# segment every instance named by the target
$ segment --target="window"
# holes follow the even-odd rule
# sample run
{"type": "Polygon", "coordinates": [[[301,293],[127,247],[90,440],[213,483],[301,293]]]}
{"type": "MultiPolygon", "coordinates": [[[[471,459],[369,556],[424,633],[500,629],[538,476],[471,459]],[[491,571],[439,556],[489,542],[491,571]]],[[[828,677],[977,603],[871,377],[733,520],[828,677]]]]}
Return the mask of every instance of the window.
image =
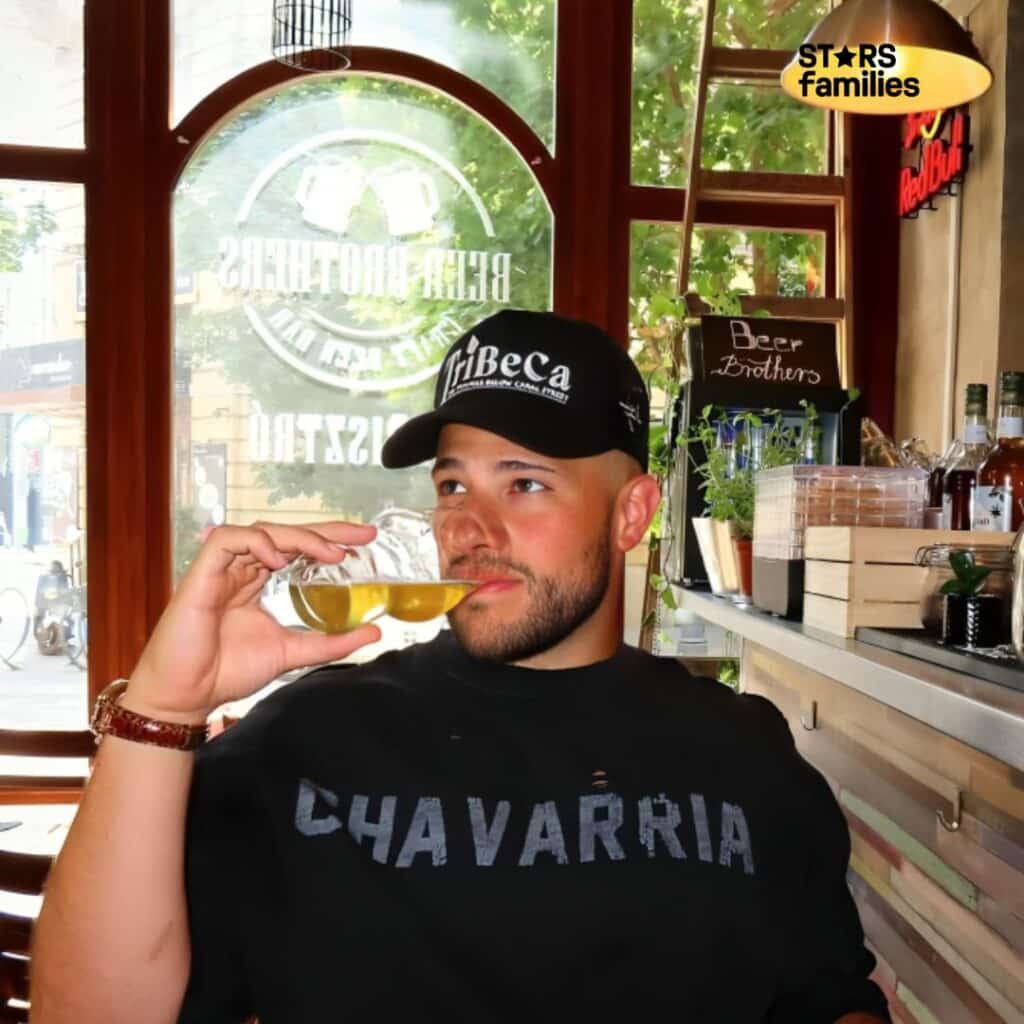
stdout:
{"type": "Polygon", "coordinates": [[[636,184],[686,187],[688,174],[687,162],[693,128],[699,54],[704,8],[703,0],[634,0],[633,124],[632,129],[632,179],[636,184]]]}
{"type": "MultiPolygon", "coordinates": [[[[690,289],[711,302],[728,293],[816,297],[824,295],[826,235],[820,232],[744,231],[736,229],[699,226],[695,229],[690,289]]],[[[634,222],[631,232],[630,317],[633,355],[643,367],[663,366],[675,321],[683,315],[682,303],[677,297],[677,280],[680,252],[680,226],[668,223],[634,222]]]]}
{"type": "Polygon", "coordinates": [[[5,0],[0,7],[0,36],[3,40],[4,59],[0,64],[0,95],[4,96],[3,112],[0,118],[0,143],[52,147],[81,147],[83,143],[83,0],[5,0]]]}
{"type": "Polygon", "coordinates": [[[0,687],[5,725],[12,728],[82,728],[85,724],[87,618],[85,614],[87,567],[85,563],[85,327],[84,192],[81,186],[5,180],[0,181],[0,687]]]}
{"type": "Polygon", "coordinates": [[[728,47],[794,50],[808,33],[831,10],[830,0],[717,0],[714,45],[728,47]]]}
{"type": "MultiPolygon", "coordinates": [[[[408,336],[392,333],[412,320],[437,336],[501,306],[507,280],[509,302],[539,309],[552,305],[552,238],[557,239],[558,308],[625,335],[627,312],[678,301],[674,278],[702,0],[634,0],[636,35],[613,0],[511,4],[477,0],[359,0],[353,43],[388,48],[389,75],[300,76],[272,94],[258,75],[248,100],[217,88],[270,57],[270,4],[264,0],[170,0],[172,38],[160,31],[159,5],[119,0],[80,0],[7,0],[0,15],[9,53],[0,77],[10,101],[0,112],[0,259],[15,252],[20,270],[2,269],[0,446],[5,454],[0,571],[58,545],[64,569],[81,560],[70,548],[69,524],[76,522],[100,557],[131,572],[92,576],[94,630],[89,655],[90,693],[129,670],[206,526],[216,521],[308,521],[313,514],[366,517],[385,499],[416,504],[422,494],[415,472],[378,477],[374,454],[391,418],[412,415],[431,403],[430,352],[394,348],[408,336]],[[414,303],[385,301],[391,248],[415,260],[434,248],[430,289],[414,303]],[[89,342],[93,365],[92,517],[86,521],[83,414],[84,358],[63,352],[83,344],[85,265],[90,279],[89,342]],[[351,137],[326,141],[301,158],[276,164],[289,150],[331,133],[370,128],[416,141],[447,162],[423,161],[422,149],[359,148],[351,137]],[[481,95],[487,89],[506,103],[553,149],[540,154],[481,95]],[[632,41],[636,88],[632,122],[614,102],[632,41]],[[332,328],[340,327],[327,375],[313,376],[305,359],[332,328]],[[314,260],[306,292],[305,242],[332,253],[326,294],[314,260]],[[388,377],[386,390],[361,387],[376,361],[424,378],[388,377]],[[564,122],[554,125],[555,51],[574,58],[585,45],[589,60],[566,59],[558,87],[564,122]],[[453,67],[474,83],[451,102],[436,91],[451,83],[453,67]],[[451,167],[474,189],[494,228],[491,237],[451,167]],[[97,70],[92,109],[82,110],[85,66],[97,70]],[[468,288],[487,255],[488,300],[468,288]],[[105,150],[81,149],[85,113],[105,150]],[[241,203],[266,170],[269,174],[239,225],[241,203]],[[91,210],[89,252],[82,252],[83,199],[91,210]],[[634,279],[626,279],[630,220],[634,225],[634,279]],[[164,130],[191,111],[195,132],[164,130]],[[436,206],[433,229],[407,235],[436,206]],[[614,157],[633,145],[632,176],[614,157]],[[160,207],[174,199],[173,240],[160,207]],[[162,89],[165,70],[173,78],[172,114],[162,89]],[[101,88],[116,61],[119,89],[101,88]],[[53,360],[35,347],[62,344],[53,360]],[[42,259],[52,260],[52,275],[42,284],[42,259]],[[577,152],[553,142],[560,129],[577,152]],[[34,196],[58,226],[51,232],[34,196]]],[[[843,297],[834,257],[839,230],[828,205],[756,200],[703,204],[696,271],[729,284],[843,297]]],[[[84,672],[60,657],[40,655],[31,635],[21,654],[41,658],[54,685],[32,689],[0,663],[0,692],[24,725],[73,726],[85,719],[84,672]],[[20,719],[25,698],[35,717],[20,719]]],[[[754,169],[758,151],[730,124],[739,95],[723,83],[714,90],[705,147],[708,167],[754,169]]],[[[757,33],[786,28],[792,39],[752,39],[751,45],[793,45],[824,5],[806,0],[718,0],[734,45],[742,7],[763,6],[770,16],[757,33]]],[[[821,167],[820,124],[809,115],[787,124],[806,172],[821,167]]],[[[778,94],[756,88],[744,117],[790,117],[778,94]]],[[[45,564],[17,574],[18,593],[32,592],[45,564]]]]}
{"type": "MultiPolygon", "coordinates": [[[[354,5],[352,44],[393,49],[418,55],[460,71],[491,90],[521,115],[550,149],[554,144],[554,45],[556,18],[556,0],[535,0],[528,4],[494,4],[486,0],[375,0],[354,5]]],[[[174,0],[175,67],[174,120],[179,122],[197,102],[236,74],[270,59],[271,6],[267,0],[235,0],[230,4],[217,4],[204,0],[174,0]]]]}
{"type": "MultiPolygon", "coordinates": [[[[697,71],[704,13],[704,0],[634,0],[633,182],[642,185],[686,187],[697,85],[697,71]]],[[[717,170],[826,173],[826,114],[792,100],[777,87],[719,82],[710,84],[702,144],[703,166],[717,170]]],[[[816,22],[824,0],[775,0],[734,0],[716,7],[717,45],[792,50],[816,22]]]]}
{"type": "Polygon", "coordinates": [[[695,229],[690,288],[703,297],[712,298],[728,291],[757,295],[817,297],[823,295],[825,251],[825,234],[816,232],[745,231],[704,226],[695,229]]]}
{"type": "Polygon", "coordinates": [[[531,173],[503,138],[462,105],[412,83],[348,75],[303,81],[244,108],[202,147],[186,170],[175,196],[176,319],[175,360],[176,574],[182,574],[208,529],[223,522],[307,522],[330,518],[367,520],[388,504],[417,508],[433,505],[433,489],[425,466],[399,471],[381,468],[382,443],[404,420],[431,407],[437,370],[448,347],[475,321],[507,305],[548,310],[552,300],[552,214],[531,173]]]}
{"type": "Polygon", "coordinates": [[[826,173],[826,114],[821,110],[799,103],[776,87],[745,84],[713,83],[709,89],[703,136],[702,161],[704,167],[716,170],[821,174],[826,173]]]}

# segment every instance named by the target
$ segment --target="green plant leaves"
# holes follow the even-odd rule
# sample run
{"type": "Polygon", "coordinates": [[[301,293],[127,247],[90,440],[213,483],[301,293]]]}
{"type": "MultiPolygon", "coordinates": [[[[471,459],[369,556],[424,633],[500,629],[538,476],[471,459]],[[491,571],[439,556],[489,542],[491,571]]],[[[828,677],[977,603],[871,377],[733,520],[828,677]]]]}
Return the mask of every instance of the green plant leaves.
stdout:
{"type": "Polygon", "coordinates": [[[955,574],[955,578],[944,583],[940,589],[941,594],[949,595],[972,596],[979,593],[986,579],[991,573],[991,568],[977,565],[974,553],[968,550],[952,550],[949,557],[950,566],[955,574]]]}
{"type": "Polygon", "coordinates": [[[949,559],[951,568],[959,579],[963,579],[969,576],[976,564],[975,558],[973,552],[962,550],[955,550],[950,553],[949,559]]]}
{"type": "Polygon", "coordinates": [[[678,604],[670,581],[661,575],[652,573],[649,577],[648,583],[668,608],[672,610],[677,610],[678,604]]]}

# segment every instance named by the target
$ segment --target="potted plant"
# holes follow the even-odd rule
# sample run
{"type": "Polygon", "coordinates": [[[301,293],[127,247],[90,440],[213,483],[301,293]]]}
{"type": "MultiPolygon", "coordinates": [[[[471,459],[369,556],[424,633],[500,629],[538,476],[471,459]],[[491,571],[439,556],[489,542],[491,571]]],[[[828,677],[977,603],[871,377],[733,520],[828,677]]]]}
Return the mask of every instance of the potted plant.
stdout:
{"type": "MultiPolygon", "coordinates": [[[[730,596],[740,591],[739,567],[733,542],[746,525],[738,521],[746,511],[744,474],[735,473],[735,450],[720,440],[720,425],[725,420],[711,405],[705,407],[687,434],[678,439],[679,446],[686,448],[688,457],[692,462],[705,503],[705,516],[693,518],[694,529],[713,593],[730,596]]],[[[752,505],[748,519],[752,527],[752,505]]]]}
{"type": "Polygon", "coordinates": [[[1002,616],[1001,599],[998,595],[980,593],[986,579],[992,571],[990,567],[977,565],[974,552],[966,550],[950,551],[949,560],[955,577],[943,584],[939,591],[943,596],[943,614],[942,637],[944,643],[973,649],[996,647],[1002,642],[1001,630],[1002,616]]]}
{"type": "Polygon", "coordinates": [[[798,463],[811,446],[811,440],[821,435],[816,407],[803,399],[804,421],[799,425],[788,425],[779,410],[766,410],[761,414],[747,411],[727,420],[724,410],[706,406],[687,435],[679,439],[679,444],[685,446],[698,476],[706,507],[706,518],[692,520],[713,591],[724,594],[736,593],[747,600],[752,594],[752,545],[754,528],[755,474],[758,469],[769,469],[798,463]],[[716,573],[721,584],[715,587],[716,573]]]}

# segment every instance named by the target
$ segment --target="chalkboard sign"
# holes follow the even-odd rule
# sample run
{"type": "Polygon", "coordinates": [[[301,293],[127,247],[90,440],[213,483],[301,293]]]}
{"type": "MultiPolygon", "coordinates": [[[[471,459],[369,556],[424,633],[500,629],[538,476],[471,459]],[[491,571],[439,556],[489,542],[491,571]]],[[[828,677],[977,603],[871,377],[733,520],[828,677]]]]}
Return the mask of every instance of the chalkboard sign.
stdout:
{"type": "Polygon", "coordinates": [[[694,375],[705,381],[732,382],[743,384],[787,385],[801,387],[840,387],[837,324],[777,318],[708,315],[701,317],[701,326],[690,330],[690,358],[694,375]]]}

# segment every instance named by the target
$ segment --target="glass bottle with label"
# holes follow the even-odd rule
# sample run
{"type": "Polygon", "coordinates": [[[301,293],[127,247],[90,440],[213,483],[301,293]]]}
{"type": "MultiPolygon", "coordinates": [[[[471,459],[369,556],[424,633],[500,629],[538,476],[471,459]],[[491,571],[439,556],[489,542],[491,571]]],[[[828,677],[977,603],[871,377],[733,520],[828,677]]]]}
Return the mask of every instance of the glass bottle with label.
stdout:
{"type": "Polygon", "coordinates": [[[1010,532],[1018,529],[1024,519],[1024,409],[1024,372],[1006,371],[1000,375],[999,416],[997,426],[997,445],[978,468],[972,520],[973,528],[977,530],[1010,532]]]}
{"type": "Polygon", "coordinates": [[[969,384],[967,388],[964,421],[960,441],[952,461],[946,468],[942,485],[943,527],[952,530],[970,530],[978,467],[984,462],[992,447],[987,417],[988,389],[985,384],[969,384]]]}

